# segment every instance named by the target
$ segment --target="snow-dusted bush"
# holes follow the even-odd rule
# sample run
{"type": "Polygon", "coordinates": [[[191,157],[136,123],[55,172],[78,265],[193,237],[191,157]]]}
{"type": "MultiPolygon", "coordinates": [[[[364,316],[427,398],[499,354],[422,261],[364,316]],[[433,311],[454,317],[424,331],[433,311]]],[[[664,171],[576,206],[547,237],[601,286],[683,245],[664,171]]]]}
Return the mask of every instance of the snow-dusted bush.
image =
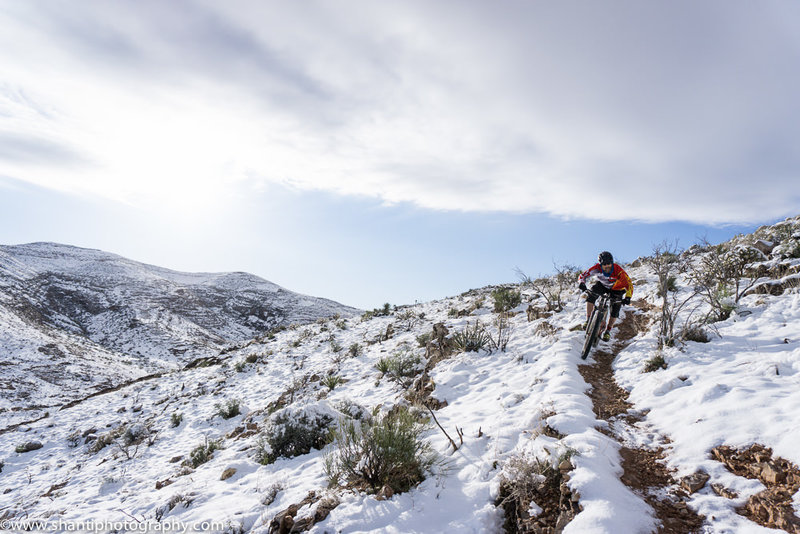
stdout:
{"type": "Polygon", "coordinates": [[[332,440],[331,427],[340,414],[325,403],[319,403],[300,407],[289,406],[278,411],[272,415],[264,432],[258,441],[256,456],[256,461],[263,464],[270,464],[280,457],[293,457],[308,453],[313,449],[321,449],[332,440]]]}
{"type": "Polygon", "coordinates": [[[421,482],[441,460],[429,444],[422,439],[422,434],[428,430],[428,424],[421,421],[405,407],[400,407],[381,418],[361,421],[344,420],[334,432],[335,449],[325,457],[325,470],[331,486],[348,483],[365,485],[377,491],[388,485],[395,493],[404,492],[421,482]]]}
{"type": "Polygon", "coordinates": [[[681,340],[686,341],[692,341],[702,343],[708,343],[710,340],[708,332],[699,324],[687,324],[681,332],[681,340]]]}
{"type": "Polygon", "coordinates": [[[510,288],[501,288],[492,292],[492,296],[494,300],[494,312],[506,312],[520,305],[521,301],[521,293],[510,288]]]}
{"type": "Polygon", "coordinates": [[[491,342],[491,337],[482,324],[477,319],[473,327],[467,326],[464,330],[453,335],[453,344],[455,348],[462,352],[477,352],[489,346],[491,342]]]}
{"type": "Polygon", "coordinates": [[[213,456],[213,452],[222,448],[221,440],[209,440],[206,438],[203,444],[200,445],[191,451],[189,458],[189,462],[192,467],[195,468],[209,461],[213,456]]]}
{"type": "Polygon", "coordinates": [[[366,408],[350,399],[344,398],[333,405],[335,409],[348,417],[357,420],[365,420],[371,418],[371,413],[366,408]]]}
{"type": "Polygon", "coordinates": [[[757,283],[758,277],[751,268],[754,262],[765,259],[763,254],[753,247],[741,245],[735,246],[718,245],[705,254],[690,268],[689,278],[711,309],[707,317],[707,322],[713,322],[726,320],[736,308],[741,297],[757,283]]]}
{"type": "Polygon", "coordinates": [[[407,351],[401,351],[385,358],[381,358],[375,366],[377,370],[404,385],[408,385],[412,382],[414,377],[425,368],[419,356],[407,351]]]}
{"type": "Polygon", "coordinates": [[[651,358],[645,362],[645,366],[642,372],[653,372],[658,370],[667,368],[667,364],[664,358],[662,353],[659,351],[651,358]]]}
{"type": "Polygon", "coordinates": [[[183,414],[179,412],[175,411],[171,416],[171,426],[174,428],[180,426],[181,423],[183,419],[183,414]]]}
{"type": "Polygon", "coordinates": [[[535,297],[542,298],[545,302],[547,311],[561,312],[564,308],[564,296],[567,291],[575,286],[580,271],[576,266],[567,264],[558,265],[554,262],[553,266],[555,271],[553,276],[534,279],[531,278],[518,268],[516,270],[518,276],[523,287],[530,289],[535,297]]]}
{"type": "Polygon", "coordinates": [[[240,401],[237,399],[229,399],[222,403],[215,403],[216,413],[225,419],[229,419],[236,416],[240,414],[240,401]]]}

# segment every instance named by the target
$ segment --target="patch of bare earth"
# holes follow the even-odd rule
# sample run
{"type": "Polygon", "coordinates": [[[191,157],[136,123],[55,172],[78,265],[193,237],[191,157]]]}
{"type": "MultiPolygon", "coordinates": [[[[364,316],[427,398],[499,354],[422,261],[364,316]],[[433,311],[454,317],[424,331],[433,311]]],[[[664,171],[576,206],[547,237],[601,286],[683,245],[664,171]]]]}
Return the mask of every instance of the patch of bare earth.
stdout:
{"type": "MultiPolygon", "coordinates": [[[[606,349],[596,349],[593,354],[594,364],[579,365],[579,370],[583,377],[592,387],[589,395],[592,400],[594,412],[599,419],[607,421],[609,430],[602,428],[602,432],[620,441],[621,445],[620,453],[623,470],[621,481],[645,500],[653,508],[656,518],[661,522],[657,532],[665,534],[683,534],[699,532],[704,519],[686,505],[687,491],[680,487],[664,463],[665,454],[662,448],[651,449],[630,447],[624,444],[614,431],[615,426],[624,425],[630,427],[643,420],[643,415],[631,411],[632,406],[628,401],[628,393],[614,381],[612,364],[615,357],[636,335],[647,327],[648,319],[643,313],[628,311],[616,330],[614,342],[606,349]]],[[[640,310],[646,305],[642,302],[633,304],[640,310]]]]}

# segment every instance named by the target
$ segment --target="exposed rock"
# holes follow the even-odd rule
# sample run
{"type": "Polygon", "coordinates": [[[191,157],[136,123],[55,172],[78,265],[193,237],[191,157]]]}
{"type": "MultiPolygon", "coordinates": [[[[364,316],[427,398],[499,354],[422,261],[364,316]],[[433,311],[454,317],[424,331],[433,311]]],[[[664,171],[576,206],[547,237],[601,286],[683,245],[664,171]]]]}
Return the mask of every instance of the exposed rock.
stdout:
{"type": "Polygon", "coordinates": [[[712,489],[716,494],[728,499],[734,499],[738,498],[738,494],[735,492],[727,488],[722,485],[714,482],[711,486],[712,489]]]}
{"type": "Polygon", "coordinates": [[[770,255],[775,246],[773,242],[760,239],[753,243],[753,247],[757,249],[764,254],[766,255],[770,255]]]}
{"type": "MultiPolygon", "coordinates": [[[[766,490],[749,498],[747,504],[737,512],[763,526],[770,528],[778,528],[788,532],[800,534],[800,519],[794,514],[793,497],[800,487],[800,469],[783,458],[772,458],[772,450],[757,443],[746,449],[739,450],[726,446],[722,446],[712,449],[712,456],[721,462],[734,474],[753,479],[758,479],[767,486],[766,490]]],[[[728,497],[716,488],[713,489],[722,495],[728,497]]]]}
{"type": "Polygon", "coordinates": [[[704,487],[710,478],[709,474],[699,471],[691,475],[685,477],[681,479],[680,484],[689,494],[695,493],[704,487]]]}
{"type": "Polygon", "coordinates": [[[40,449],[43,447],[42,443],[37,441],[30,441],[16,447],[16,452],[21,453],[25,453],[40,449]]]}

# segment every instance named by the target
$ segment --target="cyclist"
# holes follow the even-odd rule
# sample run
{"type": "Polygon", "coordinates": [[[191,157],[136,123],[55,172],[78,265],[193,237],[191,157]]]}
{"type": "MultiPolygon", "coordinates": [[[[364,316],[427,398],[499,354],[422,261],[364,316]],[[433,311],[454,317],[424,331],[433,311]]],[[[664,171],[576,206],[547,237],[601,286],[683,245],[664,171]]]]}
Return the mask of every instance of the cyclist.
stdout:
{"type": "Polygon", "coordinates": [[[614,262],[612,254],[605,250],[598,255],[598,263],[581,274],[578,279],[581,291],[587,291],[586,280],[592,276],[596,277],[597,281],[588,293],[587,299],[587,321],[582,325],[585,330],[594,307],[595,302],[600,294],[610,293],[612,298],[611,312],[607,327],[601,337],[602,341],[609,341],[611,336],[610,332],[619,315],[622,304],[630,304],[633,288],[632,281],[624,269],[614,262]]]}

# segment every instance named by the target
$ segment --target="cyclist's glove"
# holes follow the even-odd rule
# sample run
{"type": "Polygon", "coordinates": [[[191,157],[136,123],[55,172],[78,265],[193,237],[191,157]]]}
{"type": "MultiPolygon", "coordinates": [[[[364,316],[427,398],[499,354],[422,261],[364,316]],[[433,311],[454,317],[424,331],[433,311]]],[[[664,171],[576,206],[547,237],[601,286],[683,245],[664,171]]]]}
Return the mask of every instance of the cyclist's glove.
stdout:
{"type": "Polygon", "coordinates": [[[587,287],[585,283],[581,282],[578,287],[582,291],[587,291],[587,287]]]}
{"type": "Polygon", "coordinates": [[[626,305],[630,305],[631,301],[631,297],[627,297],[627,296],[622,299],[622,303],[626,305]]]}

